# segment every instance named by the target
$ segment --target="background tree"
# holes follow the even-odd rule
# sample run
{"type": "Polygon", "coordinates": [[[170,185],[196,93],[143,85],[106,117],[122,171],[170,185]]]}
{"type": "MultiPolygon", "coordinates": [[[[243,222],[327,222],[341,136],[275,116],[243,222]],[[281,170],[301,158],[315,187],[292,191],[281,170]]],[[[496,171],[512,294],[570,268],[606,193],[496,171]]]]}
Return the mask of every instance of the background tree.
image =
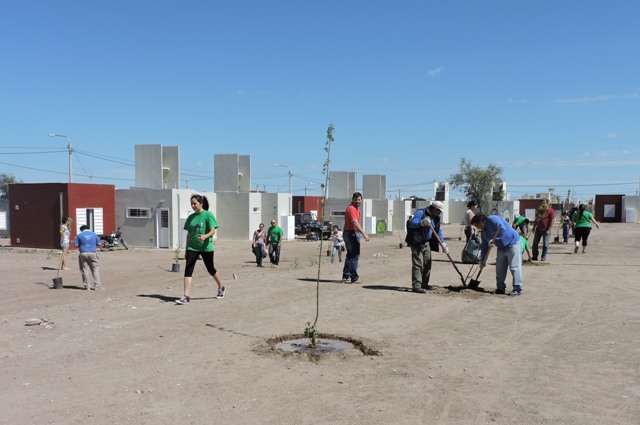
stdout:
{"type": "Polygon", "coordinates": [[[22,181],[18,180],[12,175],[4,173],[0,173],[0,199],[9,199],[9,187],[8,189],[9,184],[22,183],[22,181]]]}
{"type": "MultiPolygon", "coordinates": [[[[451,186],[455,189],[461,189],[468,200],[473,200],[477,202],[481,211],[483,205],[487,205],[492,199],[492,191],[494,187],[501,187],[503,179],[502,175],[503,169],[491,163],[485,168],[473,165],[463,157],[460,160],[460,171],[452,175],[449,180],[451,186]]],[[[500,198],[504,199],[504,193],[500,198]]]]}

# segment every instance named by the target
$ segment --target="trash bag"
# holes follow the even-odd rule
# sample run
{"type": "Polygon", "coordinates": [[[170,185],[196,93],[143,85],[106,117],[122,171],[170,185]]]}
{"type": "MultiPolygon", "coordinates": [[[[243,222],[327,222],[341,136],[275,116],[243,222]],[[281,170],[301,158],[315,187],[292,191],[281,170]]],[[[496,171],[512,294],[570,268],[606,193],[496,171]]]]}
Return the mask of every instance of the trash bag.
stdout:
{"type": "Polygon", "coordinates": [[[462,262],[465,264],[476,264],[480,262],[481,254],[480,247],[481,243],[477,235],[472,235],[471,237],[463,249],[461,256],[462,262]]]}

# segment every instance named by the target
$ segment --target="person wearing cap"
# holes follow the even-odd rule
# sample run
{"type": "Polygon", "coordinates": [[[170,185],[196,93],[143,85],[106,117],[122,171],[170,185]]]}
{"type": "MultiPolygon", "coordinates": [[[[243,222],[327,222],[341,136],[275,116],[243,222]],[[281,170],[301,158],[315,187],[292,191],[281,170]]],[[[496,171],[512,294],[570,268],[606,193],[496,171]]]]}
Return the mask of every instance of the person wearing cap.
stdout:
{"type": "Polygon", "coordinates": [[[405,241],[411,249],[412,269],[412,291],[418,293],[425,293],[430,288],[429,283],[432,264],[431,251],[439,251],[439,245],[437,237],[434,235],[434,231],[443,243],[445,255],[449,252],[444,240],[440,227],[441,221],[441,215],[444,209],[444,204],[439,201],[434,201],[426,208],[417,210],[411,219],[407,221],[407,235],[405,241]]]}
{"type": "Polygon", "coordinates": [[[474,216],[472,222],[473,225],[482,231],[482,236],[480,270],[486,266],[489,243],[494,243],[497,252],[496,257],[496,282],[497,288],[495,293],[504,295],[506,291],[506,284],[505,282],[508,270],[510,270],[513,278],[513,290],[509,295],[515,296],[523,294],[522,261],[522,248],[521,237],[516,230],[511,227],[504,219],[497,215],[491,215],[487,216],[481,214],[474,216]]]}

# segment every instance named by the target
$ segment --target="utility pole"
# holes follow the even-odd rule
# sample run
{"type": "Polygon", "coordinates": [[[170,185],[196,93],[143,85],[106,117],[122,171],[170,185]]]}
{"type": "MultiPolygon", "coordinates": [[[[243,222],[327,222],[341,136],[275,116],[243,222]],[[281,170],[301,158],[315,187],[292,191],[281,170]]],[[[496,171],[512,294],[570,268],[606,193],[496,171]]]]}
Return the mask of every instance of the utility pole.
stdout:
{"type": "Polygon", "coordinates": [[[72,154],[73,150],[69,137],[66,136],[66,135],[51,133],[50,132],[49,137],[59,137],[66,138],[68,144],[67,146],[69,158],[68,162],[69,166],[69,183],[72,183],[72,154]]]}

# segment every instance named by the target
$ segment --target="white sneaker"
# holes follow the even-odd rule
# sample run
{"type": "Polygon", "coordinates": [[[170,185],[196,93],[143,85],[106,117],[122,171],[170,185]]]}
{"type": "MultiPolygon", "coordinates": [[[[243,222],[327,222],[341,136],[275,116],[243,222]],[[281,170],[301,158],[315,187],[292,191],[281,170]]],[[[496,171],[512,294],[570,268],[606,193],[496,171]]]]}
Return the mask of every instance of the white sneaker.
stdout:
{"type": "Polygon", "coordinates": [[[219,299],[220,299],[224,298],[225,294],[225,288],[224,286],[218,289],[216,298],[219,299]]]}
{"type": "Polygon", "coordinates": [[[190,297],[185,295],[183,295],[180,299],[176,299],[175,302],[176,304],[181,305],[188,304],[190,301],[190,297]]]}

